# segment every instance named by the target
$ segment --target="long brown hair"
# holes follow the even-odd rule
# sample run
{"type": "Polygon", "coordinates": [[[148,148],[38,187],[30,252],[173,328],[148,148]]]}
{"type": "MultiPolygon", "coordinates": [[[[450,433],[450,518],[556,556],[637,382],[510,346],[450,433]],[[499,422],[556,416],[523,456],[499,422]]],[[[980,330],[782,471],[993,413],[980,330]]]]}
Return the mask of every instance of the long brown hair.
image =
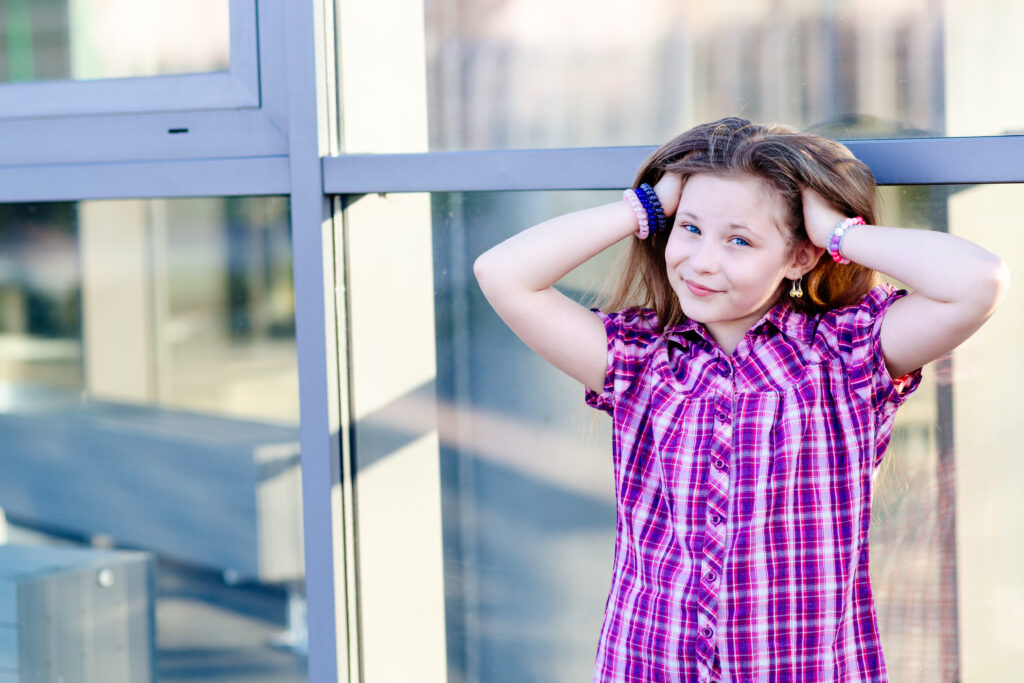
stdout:
{"type": "MultiPolygon", "coordinates": [[[[678,173],[685,183],[690,176],[703,173],[724,176],[746,174],[761,178],[779,197],[787,215],[780,217],[784,225],[791,229],[790,242],[792,248],[808,240],[803,218],[801,187],[810,186],[846,215],[863,217],[868,224],[875,224],[877,195],[875,180],[867,166],[855,158],[845,146],[833,140],[775,125],[757,125],[736,116],[697,126],[683,133],[651,154],[639,168],[634,187],[646,182],[654,186],[665,173],[678,173]]],[[[670,230],[665,230],[644,240],[633,240],[619,283],[602,308],[615,311],[637,305],[657,311],[660,329],[686,320],[677,298],[668,281],[664,256],[670,230]]],[[[876,282],[875,272],[857,264],[837,265],[826,251],[805,278],[803,298],[789,298],[782,284],[777,301],[789,300],[795,308],[810,313],[817,313],[858,302],[876,282]]]]}

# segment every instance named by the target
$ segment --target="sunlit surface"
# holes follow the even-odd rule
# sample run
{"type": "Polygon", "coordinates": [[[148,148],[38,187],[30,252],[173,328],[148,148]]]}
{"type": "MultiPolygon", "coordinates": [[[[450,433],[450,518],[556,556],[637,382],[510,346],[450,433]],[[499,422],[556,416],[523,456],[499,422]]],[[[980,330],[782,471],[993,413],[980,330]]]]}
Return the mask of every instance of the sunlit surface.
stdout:
{"type": "MultiPolygon", "coordinates": [[[[611,0],[469,2],[465,0],[427,0],[424,4],[425,46],[411,34],[381,34],[372,40],[364,38],[373,24],[339,18],[340,45],[359,61],[359,78],[369,84],[391,82],[397,78],[417,86],[402,93],[401,107],[396,110],[394,91],[374,85],[360,86],[359,99],[347,92],[344,126],[386,111],[385,130],[429,128],[429,149],[444,150],[660,144],[693,125],[731,115],[813,129],[837,138],[997,135],[1024,131],[1024,95],[1018,85],[1019,29],[1024,23],[1024,4],[999,1],[933,3],[926,0],[731,0],[723,2],[656,0],[638,8],[611,0]],[[418,87],[424,70],[428,76],[425,97],[418,87]]],[[[398,150],[387,136],[368,125],[347,131],[344,147],[351,152],[419,151],[407,141],[398,150]]],[[[419,11],[419,4],[390,0],[405,13],[419,11]]]]}

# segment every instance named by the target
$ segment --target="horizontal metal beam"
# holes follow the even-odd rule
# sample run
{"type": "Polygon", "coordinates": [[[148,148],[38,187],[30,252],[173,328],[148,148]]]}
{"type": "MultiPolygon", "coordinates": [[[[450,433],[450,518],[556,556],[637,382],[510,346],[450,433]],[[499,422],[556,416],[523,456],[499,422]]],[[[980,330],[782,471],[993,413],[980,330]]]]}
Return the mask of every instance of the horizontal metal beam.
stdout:
{"type": "Polygon", "coordinates": [[[986,137],[938,138],[845,141],[851,151],[871,168],[879,184],[886,185],[974,184],[987,183],[1024,183],[1024,134],[986,137]]]}
{"type": "Polygon", "coordinates": [[[290,193],[290,169],[288,156],[273,156],[235,159],[210,159],[171,161],[17,166],[0,166],[0,202],[68,201],[98,199],[173,197],[281,195],[290,193]]]}
{"type": "MultiPolygon", "coordinates": [[[[543,190],[593,190],[621,188],[632,182],[636,169],[656,147],[602,148],[490,151],[442,152],[412,154],[354,154],[323,159],[325,192],[329,194],[363,194],[367,193],[543,190]]],[[[1024,181],[1024,136],[1008,136],[960,138],[934,138],[845,141],[852,152],[871,167],[880,185],[1004,183],[1024,181]]]]}
{"type": "Polygon", "coordinates": [[[199,159],[236,159],[244,157],[279,156],[288,154],[288,135],[280,129],[282,118],[272,103],[270,110],[256,109],[146,113],[62,118],[16,119],[0,121],[0,166],[56,165],[199,159]]]}
{"type": "MultiPolygon", "coordinates": [[[[547,190],[594,190],[622,188],[632,181],[635,170],[655,147],[622,147],[611,148],[446,152],[374,155],[364,154],[323,158],[325,194],[362,194],[369,193],[547,190]]],[[[290,169],[287,155],[244,158],[0,166],[0,202],[63,201],[110,198],[277,195],[290,193],[290,169]]],[[[993,137],[846,141],[855,155],[869,165],[881,185],[1008,183],[1024,181],[1024,135],[993,137]]]]}
{"type": "Polygon", "coordinates": [[[446,152],[411,154],[360,154],[328,157],[323,160],[325,192],[329,194],[357,194],[395,192],[427,192],[533,190],[604,189],[626,186],[631,180],[636,168],[654,147],[620,147],[612,148],[446,152]]]}

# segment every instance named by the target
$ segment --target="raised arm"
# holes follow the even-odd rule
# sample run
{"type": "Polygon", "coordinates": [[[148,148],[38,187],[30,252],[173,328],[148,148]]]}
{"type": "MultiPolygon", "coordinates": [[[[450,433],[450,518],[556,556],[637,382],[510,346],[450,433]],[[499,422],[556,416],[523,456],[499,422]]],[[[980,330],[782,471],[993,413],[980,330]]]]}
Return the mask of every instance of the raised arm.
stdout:
{"type": "MultiPolygon", "coordinates": [[[[633,233],[636,228],[636,218],[627,204],[621,201],[564,215],[527,229],[485,252],[475,261],[474,270],[483,293],[504,322],[532,349],[555,366],[595,391],[603,390],[607,361],[607,340],[603,323],[591,311],[560,293],[553,286],[555,282],[592,257],[633,233]]],[[[667,215],[675,212],[681,187],[677,177],[667,176],[655,187],[667,215]]]]}
{"type": "MultiPolygon", "coordinates": [[[[862,226],[851,230],[842,240],[842,255],[850,260],[887,275],[907,285],[912,292],[889,307],[882,322],[881,342],[887,368],[891,377],[899,377],[949,352],[973,334],[994,312],[1005,294],[1009,281],[1009,274],[1005,264],[999,257],[971,242],[946,233],[877,226],[862,226]]],[[[814,191],[805,188],[803,195],[805,221],[812,243],[825,248],[835,224],[845,217],[814,191]]]]}

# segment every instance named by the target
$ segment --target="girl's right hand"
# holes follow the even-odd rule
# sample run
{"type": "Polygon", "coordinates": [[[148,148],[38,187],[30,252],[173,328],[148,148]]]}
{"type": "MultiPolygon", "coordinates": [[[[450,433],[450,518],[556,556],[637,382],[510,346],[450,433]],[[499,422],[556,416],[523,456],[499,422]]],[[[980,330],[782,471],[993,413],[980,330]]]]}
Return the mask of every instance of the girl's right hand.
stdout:
{"type": "Polygon", "coordinates": [[[681,176],[675,173],[665,173],[662,177],[656,184],[654,188],[666,216],[670,217],[674,216],[677,210],[681,195],[682,183],[681,176]]]}

